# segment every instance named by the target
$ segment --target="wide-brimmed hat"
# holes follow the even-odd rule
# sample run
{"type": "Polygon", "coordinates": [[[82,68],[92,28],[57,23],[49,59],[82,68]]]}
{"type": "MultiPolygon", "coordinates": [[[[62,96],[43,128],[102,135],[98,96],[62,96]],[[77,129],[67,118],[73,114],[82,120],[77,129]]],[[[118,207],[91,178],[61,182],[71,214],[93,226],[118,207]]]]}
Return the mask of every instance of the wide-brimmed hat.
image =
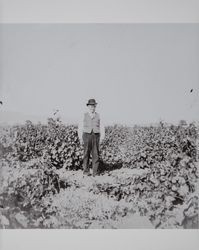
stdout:
{"type": "Polygon", "coordinates": [[[87,107],[89,105],[96,105],[98,103],[94,100],[96,99],[89,99],[87,105],[86,103],[87,107]]]}

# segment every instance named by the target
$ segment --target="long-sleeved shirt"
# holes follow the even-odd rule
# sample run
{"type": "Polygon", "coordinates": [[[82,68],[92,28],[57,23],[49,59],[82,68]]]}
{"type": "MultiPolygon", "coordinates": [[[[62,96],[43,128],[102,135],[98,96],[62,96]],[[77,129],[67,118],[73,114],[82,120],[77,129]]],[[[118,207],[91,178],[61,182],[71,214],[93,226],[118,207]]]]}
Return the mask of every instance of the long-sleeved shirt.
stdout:
{"type": "MultiPolygon", "coordinates": [[[[83,131],[83,123],[84,117],[83,115],[82,120],[81,118],[78,122],[78,135],[79,139],[82,139],[83,131]]],[[[105,126],[102,119],[101,120],[101,115],[100,117],[100,140],[103,140],[105,137],[105,126]]],[[[88,112],[91,116],[91,117],[95,114],[92,114],[92,113],[88,111],[88,112]]]]}

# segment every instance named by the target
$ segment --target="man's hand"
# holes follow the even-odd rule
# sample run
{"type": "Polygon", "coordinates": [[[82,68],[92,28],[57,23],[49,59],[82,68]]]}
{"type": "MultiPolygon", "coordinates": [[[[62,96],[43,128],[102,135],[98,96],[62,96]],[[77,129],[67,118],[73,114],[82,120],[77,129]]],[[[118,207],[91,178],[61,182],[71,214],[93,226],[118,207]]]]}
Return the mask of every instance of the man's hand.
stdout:
{"type": "Polygon", "coordinates": [[[80,144],[83,145],[83,139],[81,138],[79,138],[80,144]]]}
{"type": "Polygon", "coordinates": [[[104,141],[104,137],[101,138],[100,136],[100,144],[104,141]]]}

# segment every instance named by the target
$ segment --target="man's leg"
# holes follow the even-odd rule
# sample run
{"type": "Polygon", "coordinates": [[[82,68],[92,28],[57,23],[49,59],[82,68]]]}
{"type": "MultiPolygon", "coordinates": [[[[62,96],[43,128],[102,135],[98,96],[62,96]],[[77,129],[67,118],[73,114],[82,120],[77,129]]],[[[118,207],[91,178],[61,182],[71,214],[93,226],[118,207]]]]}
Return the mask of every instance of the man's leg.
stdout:
{"type": "Polygon", "coordinates": [[[100,151],[99,153],[99,148],[100,134],[94,134],[93,132],[92,137],[92,160],[93,176],[94,176],[98,174],[99,164],[100,159],[99,155],[100,151]]]}
{"type": "Polygon", "coordinates": [[[90,172],[89,167],[89,161],[91,149],[91,135],[87,133],[83,133],[83,139],[84,149],[83,164],[83,173],[88,173],[90,172]]]}

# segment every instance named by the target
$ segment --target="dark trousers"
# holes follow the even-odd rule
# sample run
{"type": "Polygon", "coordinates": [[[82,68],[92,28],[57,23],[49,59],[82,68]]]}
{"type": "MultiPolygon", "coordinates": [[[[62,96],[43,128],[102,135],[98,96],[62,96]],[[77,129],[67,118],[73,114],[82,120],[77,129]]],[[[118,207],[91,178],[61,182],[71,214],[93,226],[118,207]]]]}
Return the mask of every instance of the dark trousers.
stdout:
{"type": "Polygon", "coordinates": [[[93,173],[94,175],[98,173],[99,163],[99,149],[100,133],[96,133],[90,132],[92,133],[85,133],[84,131],[83,136],[84,151],[83,164],[83,169],[84,173],[90,172],[89,171],[89,162],[91,152],[92,154],[92,163],[93,173]]]}

